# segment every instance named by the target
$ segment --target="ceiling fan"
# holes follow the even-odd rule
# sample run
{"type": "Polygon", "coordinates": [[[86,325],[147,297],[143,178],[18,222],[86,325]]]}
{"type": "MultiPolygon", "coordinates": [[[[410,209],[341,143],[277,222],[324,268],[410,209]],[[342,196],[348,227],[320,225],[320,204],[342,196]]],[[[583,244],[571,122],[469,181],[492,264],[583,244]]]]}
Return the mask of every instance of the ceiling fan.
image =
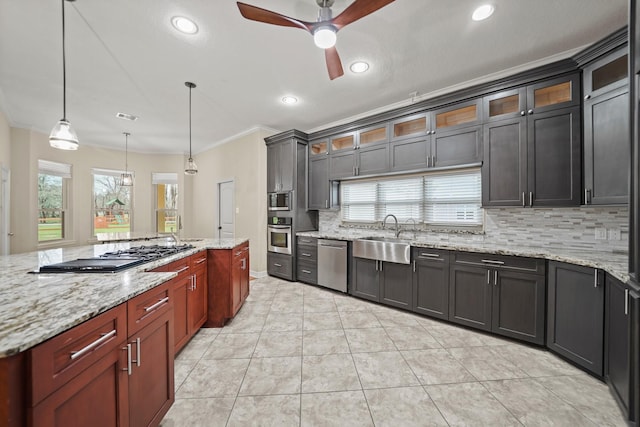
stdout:
{"type": "Polygon", "coordinates": [[[340,58],[335,47],[336,33],[345,26],[361,18],[370,14],[395,0],[356,0],[337,16],[333,19],[331,8],[335,0],[315,0],[320,8],[316,22],[307,22],[285,16],[278,13],[240,2],[236,2],[243,17],[247,19],[275,25],[298,28],[305,30],[312,34],[316,45],[325,50],[325,57],[330,79],[332,80],[344,74],[340,58]]]}

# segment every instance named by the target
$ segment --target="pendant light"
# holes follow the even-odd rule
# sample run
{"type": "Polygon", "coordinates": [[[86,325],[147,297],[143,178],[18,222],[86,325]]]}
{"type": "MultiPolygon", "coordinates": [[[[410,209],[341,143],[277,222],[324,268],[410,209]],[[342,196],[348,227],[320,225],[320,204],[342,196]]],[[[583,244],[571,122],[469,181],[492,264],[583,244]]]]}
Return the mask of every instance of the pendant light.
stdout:
{"type": "Polygon", "coordinates": [[[77,135],[66,118],[66,68],[65,45],[65,1],[75,1],[73,0],[61,0],[62,6],[62,45],[63,79],[63,118],[55,125],[50,134],[49,139],[50,146],[58,149],[67,150],[78,150],[78,139],[77,135]]]}
{"type": "Polygon", "coordinates": [[[185,82],[185,86],[189,87],[189,157],[186,163],[185,168],[185,175],[193,175],[197,174],[198,170],[197,166],[195,162],[192,157],[192,146],[191,139],[192,141],[191,128],[191,93],[192,89],[196,87],[196,84],[189,82],[185,82]]]}
{"type": "Polygon", "coordinates": [[[122,132],[125,136],[125,172],[121,174],[121,178],[120,183],[121,186],[133,186],[133,174],[128,171],[128,136],[131,134],[127,132],[122,132]]]}

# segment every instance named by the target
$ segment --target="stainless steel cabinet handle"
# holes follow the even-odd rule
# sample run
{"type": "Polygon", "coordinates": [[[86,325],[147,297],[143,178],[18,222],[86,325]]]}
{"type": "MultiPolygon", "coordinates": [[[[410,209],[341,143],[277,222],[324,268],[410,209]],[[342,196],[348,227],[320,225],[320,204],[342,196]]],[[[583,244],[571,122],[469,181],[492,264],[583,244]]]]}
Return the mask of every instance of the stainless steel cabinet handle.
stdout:
{"type": "Polygon", "coordinates": [[[629,289],[625,289],[624,295],[625,293],[625,298],[624,311],[625,315],[628,315],[629,313],[629,299],[630,301],[629,289]]]}
{"type": "Polygon", "coordinates": [[[309,253],[302,253],[302,256],[309,257],[311,257],[311,254],[309,253]]]}
{"type": "Polygon", "coordinates": [[[490,270],[487,270],[487,284],[490,284],[490,270]]]}
{"type": "Polygon", "coordinates": [[[328,208],[328,200],[325,200],[325,208],[328,208]]]}
{"type": "Polygon", "coordinates": [[[383,270],[383,261],[379,261],[380,263],[380,272],[384,271],[383,270]]]}
{"type": "Polygon", "coordinates": [[[438,254],[428,253],[420,253],[420,256],[423,257],[435,258],[439,258],[439,256],[438,254]]]}
{"type": "Polygon", "coordinates": [[[485,259],[480,260],[484,263],[486,263],[496,265],[503,265],[506,263],[502,261],[491,260],[485,259]]]}
{"type": "Polygon", "coordinates": [[[197,277],[195,274],[191,277],[193,277],[193,289],[194,291],[197,290],[197,277]]]}
{"type": "Polygon", "coordinates": [[[136,344],[136,359],[134,360],[132,360],[133,363],[134,361],[139,368],[141,365],[141,342],[139,337],[137,337],[135,342],[136,344]]]}
{"type": "Polygon", "coordinates": [[[525,207],[526,206],[525,197],[525,192],[523,192],[522,195],[522,207],[525,207]]]}
{"type": "Polygon", "coordinates": [[[274,266],[278,267],[282,267],[282,265],[278,263],[274,263],[274,266]]]}
{"type": "Polygon", "coordinates": [[[416,260],[413,260],[412,265],[413,263],[413,272],[416,272],[416,260]]]}
{"type": "Polygon", "coordinates": [[[498,285],[497,284],[497,281],[498,271],[496,270],[494,270],[494,286],[498,285]]]}
{"type": "Polygon", "coordinates": [[[529,192],[529,206],[532,206],[533,204],[533,193],[531,192],[529,192]]]}
{"type": "Polygon", "coordinates": [[[534,113],[534,110],[533,109],[529,109],[528,111],[528,115],[529,113],[530,115],[534,113]]]}
{"type": "Polygon", "coordinates": [[[311,271],[310,270],[302,269],[302,272],[306,274],[311,274],[311,271]]]}
{"type": "Polygon", "coordinates": [[[244,270],[246,269],[246,260],[244,257],[241,261],[241,269],[244,270]]]}
{"type": "Polygon", "coordinates": [[[175,272],[179,274],[180,274],[180,273],[189,269],[189,266],[185,266],[187,267],[180,268],[180,269],[175,272]]]}
{"type": "Polygon", "coordinates": [[[196,260],[195,264],[200,264],[206,261],[206,257],[204,258],[203,258],[196,260]]]}
{"type": "Polygon", "coordinates": [[[163,304],[169,301],[169,297],[164,297],[156,303],[148,307],[146,307],[144,308],[145,312],[149,312],[154,310],[163,304]]]}
{"type": "Polygon", "coordinates": [[[525,116],[526,113],[523,109],[520,113],[521,116],[525,116]]]}
{"type": "Polygon", "coordinates": [[[78,351],[70,351],[70,360],[74,360],[80,357],[107,341],[111,338],[116,335],[116,330],[113,330],[107,333],[101,334],[101,337],[84,347],[78,351]]]}
{"type": "Polygon", "coordinates": [[[131,344],[127,344],[125,348],[124,346],[122,349],[127,351],[127,367],[122,369],[123,371],[127,371],[129,377],[132,373],[132,367],[131,348],[131,344]]]}
{"type": "Polygon", "coordinates": [[[594,288],[597,288],[598,286],[598,271],[596,268],[594,271],[594,288]]]}
{"type": "Polygon", "coordinates": [[[591,98],[591,95],[588,94],[584,96],[584,100],[587,100],[591,98]]]}

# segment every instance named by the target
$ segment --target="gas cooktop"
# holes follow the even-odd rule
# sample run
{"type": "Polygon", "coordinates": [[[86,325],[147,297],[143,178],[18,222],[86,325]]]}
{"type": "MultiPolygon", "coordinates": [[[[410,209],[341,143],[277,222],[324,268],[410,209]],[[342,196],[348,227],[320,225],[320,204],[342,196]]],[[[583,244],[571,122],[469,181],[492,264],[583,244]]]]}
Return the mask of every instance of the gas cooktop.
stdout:
{"type": "Polygon", "coordinates": [[[95,258],[83,258],[40,267],[39,273],[63,273],[67,272],[71,273],[75,272],[88,273],[109,273],[121,271],[128,268],[188,250],[193,248],[193,245],[183,244],[184,245],[166,246],[155,245],[147,246],[142,246],[105,253],[95,258]]]}

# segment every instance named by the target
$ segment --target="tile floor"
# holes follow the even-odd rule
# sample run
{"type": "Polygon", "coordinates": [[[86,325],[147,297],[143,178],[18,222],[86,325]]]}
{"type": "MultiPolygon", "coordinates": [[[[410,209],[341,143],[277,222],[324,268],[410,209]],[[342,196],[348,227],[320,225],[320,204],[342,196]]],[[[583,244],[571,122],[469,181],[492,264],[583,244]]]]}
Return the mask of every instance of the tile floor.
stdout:
{"type": "Polygon", "coordinates": [[[176,401],[162,422],[161,426],[393,426],[579,426],[626,425],[606,385],[545,351],[364,301],[321,288],[268,277],[251,281],[250,295],[237,317],[222,329],[202,329],[175,359],[176,401]]]}

